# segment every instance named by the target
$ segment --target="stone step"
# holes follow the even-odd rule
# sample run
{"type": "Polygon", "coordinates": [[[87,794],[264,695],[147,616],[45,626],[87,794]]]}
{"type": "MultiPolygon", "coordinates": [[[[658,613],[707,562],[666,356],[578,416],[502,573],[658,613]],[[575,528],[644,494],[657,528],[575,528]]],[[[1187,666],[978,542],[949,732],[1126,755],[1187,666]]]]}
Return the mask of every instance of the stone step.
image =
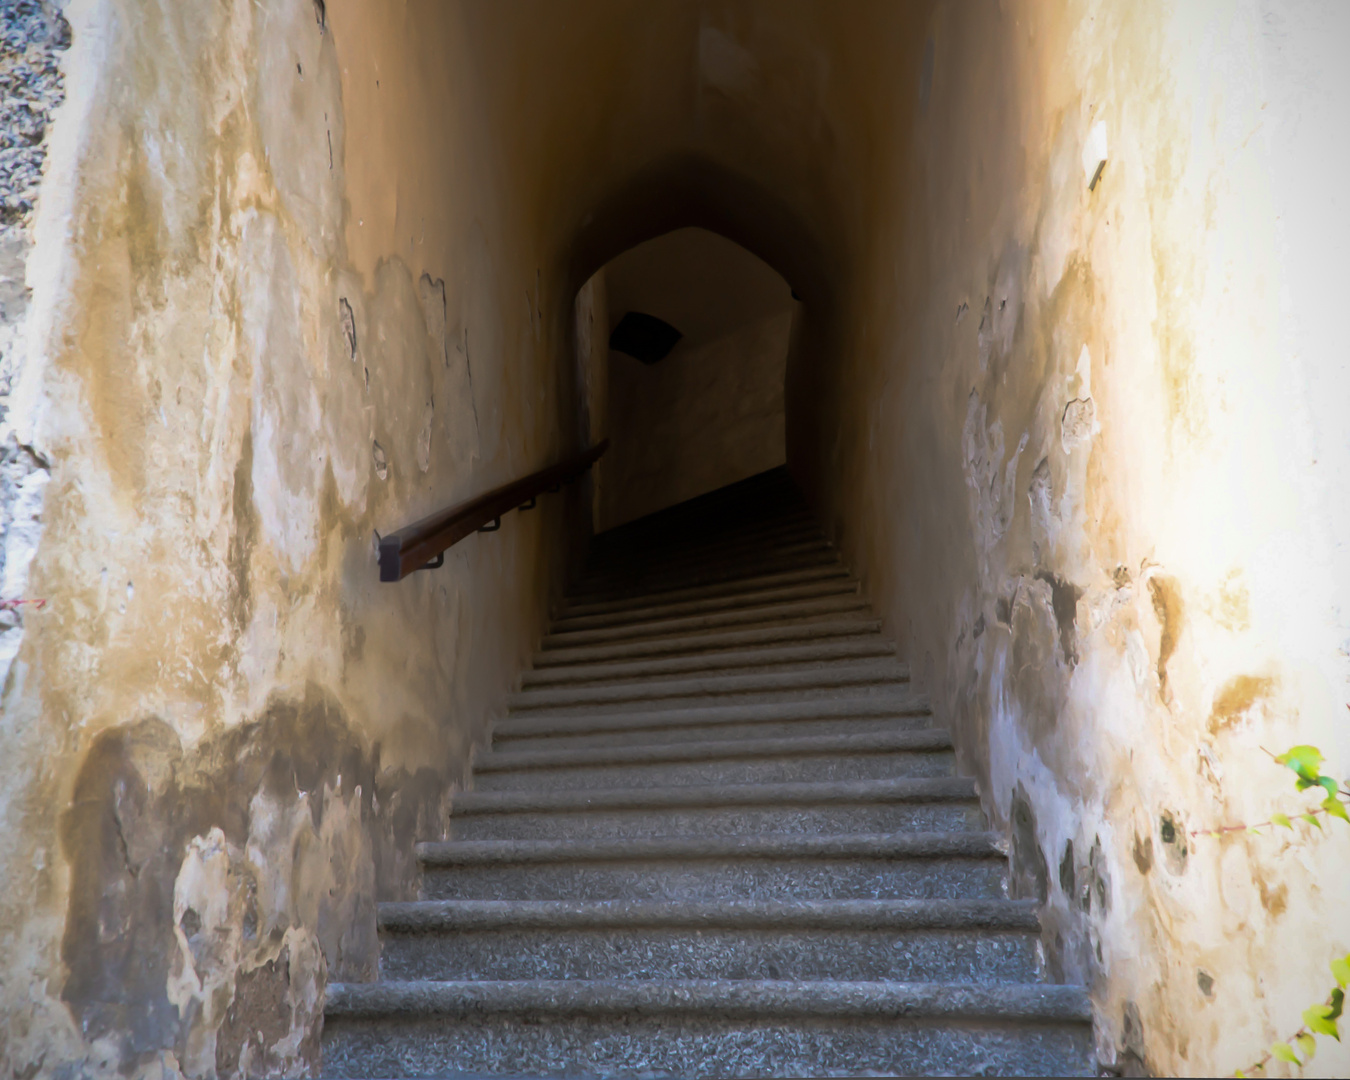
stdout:
{"type": "Polygon", "coordinates": [[[323,1038],[324,1072],[334,1076],[749,1076],[1013,1073],[1092,1075],[1091,1010],[1083,988],[1043,984],[1037,903],[1009,900],[1007,845],[987,828],[973,781],[956,777],[951,736],[939,728],[838,556],[780,468],[593,538],[591,557],[474,769],[474,789],[453,796],[443,840],[417,845],[422,900],[378,905],[382,982],[329,985],[323,1038]]]}
{"type": "Polygon", "coordinates": [[[814,619],[746,630],[720,631],[670,635],[609,644],[577,647],[554,647],[547,637],[533,661],[536,672],[566,665],[615,662],[643,658],[712,653],[720,650],[840,639],[880,633],[881,619],[855,617],[850,618],[814,619]]]}
{"type": "Polygon", "coordinates": [[[1007,857],[994,833],[964,832],[816,835],[689,836],[591,841],[457,841],[418,844],[423,899],[620,900],[674,901],[903,899],[1005,897],[1007,857]]]}
{"type": "Polygon", "coordinates": [[[789,569],[768,571],[763,568],[763,558],[757,558],[748,568],[745,574],[716,582],[660,588],[646,587],[641,589],[625,588],[622,596],[606,599],[570,597],[556,614],[555,618],[570,618],[626,611],[661,604],[713,598],[756,590],[834,579],[847,579],[850,573],[833,557],[827,561],[813,560],[807,564],[789,569]]]}
{"type": "Polygon", "coordinates": [[[821,542],[791,546],[780,550],[747,552],[745,556],[729,562],[717,561],[693,563],[685,566],[660,566],[651,568],[643,574],[613,575],[594,581],[584,590],[578,586],[569,590],[561,603],[565,605],[589,605],[647,597],[653,603],[673,593],[725,586],[759,577],[844,569],[835,551],[821,542]]]}
{"type": "Polygon", "coordinates": [[[631,710],[609,713],[531,713],[501,720],[493,730],[492,745],[496,751],[577,748],[596,745],[612,746],[728,739],[799,737],[877,733],[926,727],[931,723],[931,711],[927,697],[904,692],[883,696],[846,696],[790,702],[738,704],[653,710],[631,710]]]}
{"type": "Polygon", "coordinates": [[[658,787],[788,782],[816,782],[907,777],[947,777],[955,774],[955,758],[951,752],[896,752],[884,753],[843,753],[746,758],[662,764],[597,766],[495,773],[478,779],[474,787],[480,791],[504,791],[534,789],[573,790],[644,786],[658,787]]]}
{"type": "Polygon", "coordinates": [[[847,660],[895,658],[895,645],[877,634],[788,645],[772,645],[704,652],[678,657],[647,658],[536,669],[523,675],[522,684],[525,689],[547,686],[595,684],[643,679],[655,679],[688,673],[740,669],[748,672],[769,670],[775,667],[792,664],[819,664],[847,660]]]}
{"type": "Polygon", "coordinates": [[[708,980],[521,980],[329,984],[323,1037],[324,1073],[334,1077],[426,1077],[469,1068],[504,1076],[570,1076],[712,1077],[947,1074],[1093,1075],[1091,1006],[1082,988],[1043,984],[708,980]]]}
{"type": "MultiPolygon", "coordinates": [[[[599,730],[583,731],[575,735],[557,734],[505,739],[498,745],[511,750],[559,749],[598,746],[642,746],[676,742],[726,739],[791,738],[878,734],[927,729],[932,718],[925,712],[907,716],[895,717],[888,714],[847,718],[826,718],[809,714],[785,714],[787,718],[709,725],[624,728],[614,732],[599,730]]],[[[655,719],[665,720],[669,715],[682,716],[722,710],[704,709],[650,714],[655,719]]],[[[625,713],[610,715],[581,715],[584,720],[625,719],[625,713]]],[[[805,704],[827,706],[840,703],[828,701],[810,701],[805,704]]]]}
{"type": "Polygon", "coordinates": [[[380,975],[390,980],[737,979],[957,982],[970,980],[1029,982],[1039,978],[1037,904],[1004,900],[909,900],[660,902],[476,901],[381,903],[378,914],[381,936],[380,975]]]}
{"type": "Polygon", "coordinates": [[[639,625],[624,625],[585,630],[560,630],[555,626],[545,640],[546,648],[566,648],[664,637],[669,635],[730,628],[747,628],[788,624],[792,621],[851,613],[866,612],[866,602],[855,593],[809,600],[777,602],[713,613],[662,619],[639,625]]]}
{"type": "Polygon", "coordinates": [[[458,795],[452,803],[449,824],[453,840],[524,839],[592,839],[655,836],[732,836],[756,834],[867,833],[897,831],[955,831],[984,828],[972,781],[960,778],[922,778],[814,783],[779,783],[627,789],[487,792],[473,791],[458,795]]]}
{"type": "Polygon", "coordinates": [[[475,789],[481,791],[534,789],[623,787],[863,779],[880,779],[899,776],[947,776],[955,769],[949,733],[935,729],[788,738],[692,741],[659,744],[553,748],[488,752],[476,756],[474,767],[475,789]]]}
{"type": "Polygon", "coordinates": [[[721,615],[742,609],[763,607],[773,603],[853,595],[858,594],[859,586],[855,579],[844,577],[792,585],[745,590],[728,595],[704,599],[649,604],[642,607],[602,614],[558,618],[553,622],[552,632],[561,633],[591,629],[604,629],[665,622],[675,618],[696,615],[721,615]]]}
{"type": "Polygon", "coordinates": [[[720,698],[738,698],[748,702],[752,695],[764,695],[766,700],[813,691],[826,692],[849,688],[857,690],[885,692],[909,681],[909,666],[892,660],[861,663],[851,661],[746,673],[721,673],[683,678],[645,679],[591,686],[530,688],[507,696],[512,715],[548,710],[602,709],[606,707],[631,707],[635,703],[657,705],[682,699],[700,699],[712,706],[720,698]]]}

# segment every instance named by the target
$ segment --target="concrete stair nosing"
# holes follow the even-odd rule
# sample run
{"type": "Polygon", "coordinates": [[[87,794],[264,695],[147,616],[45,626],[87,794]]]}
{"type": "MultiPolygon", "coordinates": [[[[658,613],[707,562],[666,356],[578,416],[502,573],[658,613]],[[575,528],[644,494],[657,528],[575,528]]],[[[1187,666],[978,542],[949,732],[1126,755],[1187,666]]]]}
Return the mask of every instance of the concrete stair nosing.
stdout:
{"type": "Polygon", "coordinates": [[[490,792],[472,791],[464,793],[451,805],[451,819],[472,815],[631,809],[635,810],[701,807],[739,807],[867,803],[944,802],[974,801],[976,795],[973,782],[962,777],[906,778],[888,780],[750,784],[654,788],[610,788],[594,790],[546,790],[490,792]]]}
{"type": "Polygon", "coordinates": [[[892,660],[872,664],[840,663],[797,670],[721,674],[681,679],[647,679],[621,683],[571,688],[531,688],[509,695],[508,703],[513,715],[553,707],[571,707],[684,698],[833,689],[861,686],[878,687],[909,682],[908,666],[892,660]]]}
{"type": "Polygon", "coordinates": [[[522,678],[522,688],[593,683],[637,678],[648,679],[674,674],[720,671],[733,668],[759,669],[798,664],[834,662],[845,660],[895,658],[895,645],[879,635],[860,635],[839,640],[811,642],[799,645],[774,645],[704,652],[685,657],[647,658],[606,663],[576,664],[529,672],[522,678]]]}
{"type": "Polygon", "coordinates": [[[723,615],[749,608],[765,607],[773,603],[858,595],[859,582],[846,576],[829,578],[822,581],[749,590],[710,598],[656,604],[600,614],[559,617],[553,624],[553,633],[640,626],[665,622],[677,617],[723,615]]]}
{"type": "Polygon", "coordinates": [[[725,649],[779,644],[788,642],[857,637],[880,633],[882,624],[880,619],[851,618],[788,623],[758,629],[673,635],[625,642],[619,644],[576,647],[550,647],[543,643],[534,660],[534,671],[577,664],[600,663],[672,655],[696,655],[725,649]]]}
{"type": "Polygon", "coordinates": [[[706,613],[659,619],[648,623],[600,627],[589,629],[560,629],[554,625],[545,641],[545,648],[564,648],[587,644],[621,642],[735,626],[747,627],[762,624],[779,624],[786,620],[867,610],[867,603],[857,593],[847,593],[836,596],[796,601],[778,601],[713,613],[706,613]]]}
{"type": "Polygon", "coordinates": [[[676,763],[741,758],[802,756],[832,753],[939,752],[953,749],[950,733],[943,729],[930,728],[877,734],[822,736],[752,740],[730,740],[569,749],[520,751],[490,751],[476,756],[474,764],[474,773],[482,773],[589,766],[676,763]]]}
{"type": "Polygon", "coordinates": [[[431,900],[380,903],[377,912],[379,930],[406,933],[435,933],[505,929],[699,929],[864,930],[958,930],[981,929],[1038,933],[1040,926],[1036,901],[992,900],[896,900],[825,900],[698,902],[431,900]]]}
{"type": "Polygon", "coordinates": [[[794,720],[845,720],[859,718],[914,718],[931,716],[931,707],[925,695],[907,694],[888,697],[847,698],[823,701],[812,699],[796,702],[740,703],[658,710],[638,710],[628,713],[587,715],[534,713],[527,716],[509,716],[494,727],[492,733],[493,744],[510,738],[630,731],[645,731],[674,727],[695,727],[714,730],[720,725],[780,722],[794,720]]]}
{"type": "Polygon", "coordinates": [[[715,1013],[720,1016],[760,1019],[770,1016],[869,1017],[902,1020],[1033,1022],[1090,1024],[1092,1016],[1087,994],[1080,987],[1052,984],[908,984],[889,982],[702,980],[570,980],[476,981],[434,982],[329,983],[326,1015],[333,1019],[399,1016],[465,1017],[490,1012],[525,1012],[544,1015],[652,1013],[680,1014],[715,1013]]]}
{"type": "Polygon", "coordinates": [[[586,862],[677,861],[720,859],[776,860],[833,858],[908,859],[984,858],[1006,860],[1007,852],[997,833],[967,832],[856,834],[805,836],[771,834],[728,838],[710,837],[648,837],[620,840],[581,840],[533,841],[517,840],[421,842],[414,851],[423,868],[586,862]]]}
{"type": "Polygon", "coordinates": [[[603,600],[586,600],[571,596],[553,617],[559,619],[610,613],[688,600],[705,599],[794,584],[849,578],[849,571],[835,559],[797,568],[765,571],[762,560],[757,560],[744,576],[693,585],[679,585],[663,588],[624,589],[623,595],[603,600]]]}

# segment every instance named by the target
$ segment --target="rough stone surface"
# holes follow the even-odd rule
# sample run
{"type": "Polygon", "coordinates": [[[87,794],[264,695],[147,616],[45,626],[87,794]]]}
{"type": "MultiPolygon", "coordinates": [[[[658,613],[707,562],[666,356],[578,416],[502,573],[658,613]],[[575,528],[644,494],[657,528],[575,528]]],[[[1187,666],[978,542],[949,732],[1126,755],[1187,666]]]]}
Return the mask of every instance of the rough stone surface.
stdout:
{"type": "MultiPolygon", "coordinates": [[[[38,600],[27,595],[28,568],[40,538],[42,494],[49,479],[50,463],[33,447],[19,440],[9,414],[26,355],[26,321],[30,297],[25,268],[32,248],[31,226],[46,154],[46,133],[53,114],[64,98],[64,83],[58,59],[70,46],[70,26],[57,7],[43,0],[13,0],[0,7],[0,601],[38,600]]],[[[22,639],[25,616],[41,610],[32,603],[0,608],[0,690],[22,639]]]]}
{"type": "Polygon", "coordinates": [[[862,859],[846,857],[717,858],[689,856],[682,860],[609,860],[593,863],[580,853],[570,862],[508,866],[466,866],[424,870],[423,895],[429,898],[452,899],[512,896],[524,899],[683,899],[691,896],[724,899],[752,897],[807,900],[820,898],[1006,896],[1006,858],[972,859],[954,855],[941,859],[862,859]]]}
{"type": "MultiPolygon", "coordinates": [[[[826,997],[819,1018],[803,1007],[801,985],[754,986],[727,994],[681,998],[678,986],[649,1004],[609,985],[592,995],[618,1014],[610,1018],[585,1015],[594,1006],[586,1001],[569,1017],[564,984],[544,985],[529,1004],[514,1003],[505,1015],[493,1015],[479,996],[460,984],[438,994],[411,994],[338,1007],[356,1012],[396,1010],[410,1015],[397,1026],[371,1018],[346,1020],[325,1038],[325,1071],[334,1076],[433,1076],[446,1072],[445,1063],[493,1062],[496,1075],[664,1076],[937,1075],[957,1074],[1092,1075],[1090,1029],[1085,1023],[1081,992],[1069,1009],[1034,1007],[1024,1018],[1006,987],[996,991],[1001,1007],[991,1023],[963,1017],[955,1024],[941,1025],[940,998],[930,986],[907,987],[888,1001],[875,984],[854,984],[826,997]],[[769,1015],[780,1002],[790,1017],[776,1023],[769,1015]],[[664,1017],[655,1005],[673,1006],[674,1017],[664,1017]],[[906,1019],[913,1009],[930,1021],[906,1019]],[[871,1006],[856,1009],[860,998],[871,1006]]],[[[518,983],[493,996],[519,999],[518,983]]]]}

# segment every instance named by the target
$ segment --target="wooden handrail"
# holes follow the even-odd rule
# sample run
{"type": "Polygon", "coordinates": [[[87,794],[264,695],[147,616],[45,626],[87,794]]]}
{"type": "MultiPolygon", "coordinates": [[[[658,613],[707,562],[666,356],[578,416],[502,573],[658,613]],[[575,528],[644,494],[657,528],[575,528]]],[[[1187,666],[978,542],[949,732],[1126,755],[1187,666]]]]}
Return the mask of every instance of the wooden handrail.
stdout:
{"type": "Polygon", "coordinates": [[[581,454],[464,502],[437,512],[397,532],[380,538],[379,549],[380,582],[395,582],[424,567],[441,565],[444,550],[476,531],[496,531],[502,515],[516,508],[529,509],[538,495],[573,479],[589,468],[608,448],[610,440],[606,439],[581,454]],[[430,562],[439,556],[441,561],[430,562]]]}

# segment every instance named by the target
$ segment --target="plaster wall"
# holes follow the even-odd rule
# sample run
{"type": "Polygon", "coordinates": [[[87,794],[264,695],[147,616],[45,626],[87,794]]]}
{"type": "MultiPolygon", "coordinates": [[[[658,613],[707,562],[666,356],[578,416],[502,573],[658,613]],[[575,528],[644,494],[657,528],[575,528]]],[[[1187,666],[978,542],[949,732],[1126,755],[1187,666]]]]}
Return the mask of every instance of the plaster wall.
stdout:
{"type": "MultiPolygon", "coordinates": [[[[933,10],[920,62],[893,96],[890,196],[876,204],[875,238],[860,255],[845,343],[822,373],[820,439],[794,457],[948,725],[994,816],[1011,834],[1018,891],[1048,899],[1044,937],[1052,970],[1093,987],[1102,1060],[1161,1074],[1229,1074],[1302,1025],[1301,1011],[1334,987],[1327,961],[1350,948],[1342,907],[1350,886],[1350,831],[1339,824],[1207,837],[1202,831],[1317,807],[1268,756],[1302,742],[1321,747],[1335,776],[1350,773],[1350,592],[1346,344],[1338,322],[1350,228],[1343,193],[1325,185],[1347,156],[1334,132],[1350,103],[1350,73],[1333,55],[1350,37],[1347,8],[1334,4],[1010,4],[933,10]]],[[[1309,1073],[1344,1076],[1350,1065],[1345,1049],[1324,1038],[1309,1073]]]]}
{"type": "Polygon", "coordinates": [[[6,633],[0,761],[0,1062],[13,1075],[280,1075],[316,1070],[324,981],[375,976],[375,899],[412,895],[412,842],[442,834],[445,806],[536,640],[551,590],[560,583],[562,498],[453,549],[443,569],[380,586],[373,553],[377,534],[552,462],[575,445],[575,395],[565,336],[570,299],[541,285],[532,234],[497,201],[496,144],[476,109],[471,43],[455,8],[284,0],[206,4],[72,0],[64,100],[50,124],[17,339],[23,343],[4,434],[41,466],[20,528],[6,528],[5,596],[46,599],[6,633]]]}

